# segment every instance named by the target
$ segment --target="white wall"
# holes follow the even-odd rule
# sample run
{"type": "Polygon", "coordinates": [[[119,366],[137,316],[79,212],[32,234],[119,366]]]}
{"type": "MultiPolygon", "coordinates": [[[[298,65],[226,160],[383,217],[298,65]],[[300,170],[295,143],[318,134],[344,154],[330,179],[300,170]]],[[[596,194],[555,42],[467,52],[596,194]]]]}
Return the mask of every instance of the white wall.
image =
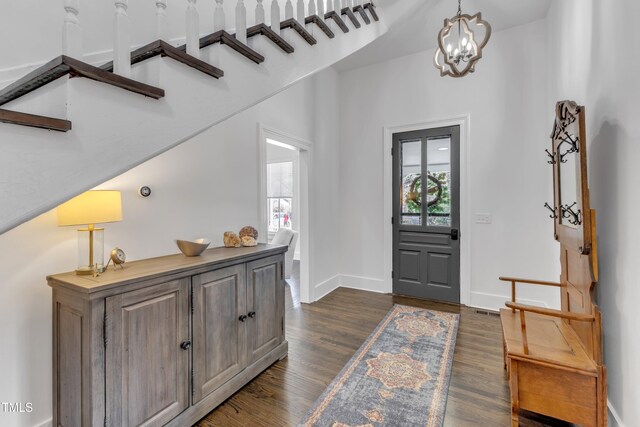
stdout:
{"type": "Polygon", "coordinates": [[[640,64],[637,54],[640,41],[636,20],[640,12],[640,3],[630,0],[554,0],[548,17],[551,93],[554,99],[572,99],[586,106],[589,179],[592,208],[597,210],[600,277],[597,292],[603,315],[605,362],[607,367],[611,425],[640,426],[640,340],[636,337],[640,327],[640,318],[637,314],[640,303],[640,265],[637,261],[640,257],[640,227],[637,213],[640,208],[640,169],[637,164],[640,157],[640,127],[638,123],[640,84],[637,71],[640,64]],[[622,46],[633,46],[631,56],[622,46]]]}
{"type": "MultiPolygon", "coordinates": [[[[473,224],[470,230],[461,229],[462,238],[471,240],[471,293],[469,304],[496,309],[502,306],[511,290],[497,280],[499,275],[512,275],[557,280],[559,275],[559,248],[553,237],[553,223],[543,207],[544,201],[552,201],[552,173],[543,152],[550,144],[551,121],[548,112],[553,110],[553,104],[547,100],[546,29],[544,20],[494,33],[474,74],[458,79],[440,77],[432,63],[434,51],[431,50],[347,72],[341,75],[341,124],[341,206],[340,210],[342,258],[341,273],[360,285],[370,282],[375,289],[383,278],[384,252],[382,234],[384,218],[380,214],[383,209],[383,157],[391,154],[383,151],[383,127],[428,122],[466,114],[470,114],[470,180],[468,188],[471,214],[480,212],[493,214],[493,223],[489,225],[473,224]]],[[[559,307],[559,296],[552,292],[523,288],[520,297],[559,307]]]]}
{"type": "MultiPolygon", "coordinates": [[[[125,250],[129,259],[134,260],[178,252],[174,238],[210,237],[213,245],[221,245],[224,230],[238,230],[245,225],[258,225],[258,122],[268,126],[313,142],[317,186],[312,187],[311,202],[312,207],[311,232],[317,239],[311,241],[311,284],[321,282],[337,274],[334,241],[338,238],[335,217],[332,213],[336,208],[338,147],[337,136],[327,129],[337,129],[337,114],[324,113],[328,105],[337,102],[337,75],[332,69],[298,84],[269,100],[230,119],[176,148],[106,183],[100,187],[122,190],[124,221],[106,225],[105,247],[107,251],[117,245],[125,250]],[[153,193],[147,200],[137,195],[137,187],[149,185],[153,193]]],[[[13,416],[0,411],[0,425],[25,426],[37,424],[51,417],[51,293],[45,282],[45,275],[75,269],[77,241],[74,227],[56,227],[55,211],[50,211],[0,236],[0,365],[3,369],[0,384],[0,402],[33,402],[34,413],[13,416]]]]}
{"type": "MultiPolygon", "coordinates": [[[[63,0],[4,0],[3,5],[3,12],[0,16],[0,27],[19,44],[29,48],[20,48],[5,50],[0,68],[0,82],[16,77],[10,68],[37,63],[43,63],[62,53],[62,30],[65,13],[63,0]]],[[[79,18],[84,37],[83,44],[84,52],[90,62],[94,59],[102,61],[112,57],[115,7],[113,1],[88,1],[80,0],[79,5],[79,18]]],[[[150,0],[129,1],[128,13],[130,22],[131,46],[141,46],[157,39],[155,31],[155,1],[150,0]]],[[[168,40],[183,41],[186,33],[185,13],[188,0],[168,1],[167,15],[169,23],[168,40]]],[[[213,32],[215,1],[200,1],[196,3],[200,17],[200,31],[202,35],[213,32]]],[[[227,29],[235,28],[235,1],[226,1],[224,5],[227,29]]],[[[248,26],[254,24],[256,0],[245,0],[248,26]]],[[[264,3],[265,13],[268,21],[270,14],[269,4],[264,3]]],[[[281,14],[284,18],[284,6],[281,14]]]]}

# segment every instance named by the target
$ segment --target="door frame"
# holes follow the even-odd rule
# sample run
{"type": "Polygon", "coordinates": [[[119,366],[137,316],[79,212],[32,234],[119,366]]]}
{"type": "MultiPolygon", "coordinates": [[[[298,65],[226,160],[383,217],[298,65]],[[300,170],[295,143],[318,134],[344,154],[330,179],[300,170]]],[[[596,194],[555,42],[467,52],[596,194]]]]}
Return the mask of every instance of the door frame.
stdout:
{"type": "Polygon", "coordinates": [[[310,227],[310,213],[309,206],[311,198],[312,176],[313,143],[303,139],[260,123],[258,123],[258,183],[259,187],[258,214],[259,222],[258,227],[259,237],[266,240],[260,240],[266,243],[268,222],[266,201],[267,193],[267,172],[266,163],[267,159],[266,150],[267,138],[276,140],[295,147],[299,152],[298,170],[299,180],[298,190],[299,196],[299,222],[300,237],[298,241],[300,248],[300,299],[302,303],[312,303],[314,296],[311,291],[310,277],[312,272],[311,253],[312,227],[310,227]]]}
{"type": "Polygon", "coordinates": [[[383,273],[384,288],[383,292],[392,293],[393,289],[393,280],[391,276],[393,267],[393,227],[391,222],[392,218],[393,180],[393,158],[391,154],[393,143],[393,134],[397,133],[450,126],[460,126],[460,145],[459,149],[460,159],[460,294],[460,304],[470,305],[471,297],[471,222],[470,201],[470,114],[464,114],[440,119],[410,124],[384,126],[383,149],[383,222],[384,226],[383,237],[383,250],[384,254],[383,273]]]}

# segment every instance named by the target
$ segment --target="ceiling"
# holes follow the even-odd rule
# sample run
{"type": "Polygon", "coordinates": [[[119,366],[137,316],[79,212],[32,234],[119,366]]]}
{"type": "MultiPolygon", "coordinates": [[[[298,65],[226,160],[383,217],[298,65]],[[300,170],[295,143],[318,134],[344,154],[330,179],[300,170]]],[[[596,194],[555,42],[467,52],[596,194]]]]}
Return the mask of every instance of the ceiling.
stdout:
{"type": "MultiPolygon", "coordinates": [[[[369,45],[334,65],[338,71],[345,71],[415,53],[436,47],[438,33],[444,22],[444,18],[454,16],[457,11],[457,2],[453,0],[378,0],[376,4],[380,15],[389,28],[387,33],[369,45]]],[[[552,0],[462,0],[462,13],[474,14],[481,10],[483,18],[490,23],[494,32],[536,21],[545,17],[552,0]]]]}

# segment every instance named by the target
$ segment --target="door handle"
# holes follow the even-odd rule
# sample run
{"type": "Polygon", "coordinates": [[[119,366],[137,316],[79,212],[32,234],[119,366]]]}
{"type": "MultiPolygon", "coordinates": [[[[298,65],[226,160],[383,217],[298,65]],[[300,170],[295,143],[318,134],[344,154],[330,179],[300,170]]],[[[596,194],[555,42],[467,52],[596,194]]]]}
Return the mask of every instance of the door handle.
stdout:
{"type": "Polygon", "coordinates": [[[450,236],[451,236],[451,240],[458,240],[460,234],[458,229],[451,229],[450,236]]]}
{"type": "Polygon", "coordinates": [[[248,315],[249,318],[254,318],[256,315],[256,313],[252,311],[253,312],[249,312],[248,315]]]}
{"type": "Polygon", "coordinates": [[[239,321],[243,322],[247,319],[247,315],[243,315],[239,316],[239,321]]]}
{"type": "Polygon", "coordinates": [[[191,346],[191,341],[187,340],[186,340],[182,342],[180,346],[182,350],[188,350],[191,346]]]}

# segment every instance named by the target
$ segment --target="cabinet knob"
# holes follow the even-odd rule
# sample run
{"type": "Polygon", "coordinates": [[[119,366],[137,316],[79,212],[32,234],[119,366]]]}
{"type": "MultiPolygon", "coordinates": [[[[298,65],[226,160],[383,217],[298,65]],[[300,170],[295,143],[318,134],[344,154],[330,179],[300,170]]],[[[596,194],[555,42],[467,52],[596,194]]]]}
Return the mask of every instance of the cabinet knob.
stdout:
{"type": "Polygon", "coordinates": [[[191,341],[187,340],[184,340],[180,345],[181,349],[186,350],[188,350],[191,346],[191,341]]]}
{"type": "Polygon", "coordinates": [[[249,312],[248,315],[249,318],[254,318],[256,314],[255,312],[249,312]]]}
{"type": "Polygon", "coordinates": [[[247,315],[241,315],[239,318],[240,321],[243,322],[247,319],[247,315]]]}

